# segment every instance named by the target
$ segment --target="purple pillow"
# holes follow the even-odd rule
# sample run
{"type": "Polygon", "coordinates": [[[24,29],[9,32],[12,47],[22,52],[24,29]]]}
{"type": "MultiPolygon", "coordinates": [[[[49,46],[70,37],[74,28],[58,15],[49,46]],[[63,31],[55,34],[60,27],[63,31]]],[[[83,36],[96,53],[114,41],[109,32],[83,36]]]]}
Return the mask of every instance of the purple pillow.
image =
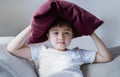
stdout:
{"type": "Polygon", "coordinates": [[[77,6],[77,5],[70,2],[69,2],[62,0],[49,0],[47,1],[38,8],[38,9],[34,14],[32,18],[31,24],[32,26],[32,33],[30,37],[29,38],[28,43],[40,43],[46,41],[47,39],[46,33],[48,28],[56,19],[61,18],[65,19],[72,23],[74,25],[74,29],[75,27],[77,34],[76,32],[75,37],[78,37],[84,35],[91,35],[95,30],[96,29],[103,23],[103,21],[99,19],[95,16],[79,6],[77,6]]]}

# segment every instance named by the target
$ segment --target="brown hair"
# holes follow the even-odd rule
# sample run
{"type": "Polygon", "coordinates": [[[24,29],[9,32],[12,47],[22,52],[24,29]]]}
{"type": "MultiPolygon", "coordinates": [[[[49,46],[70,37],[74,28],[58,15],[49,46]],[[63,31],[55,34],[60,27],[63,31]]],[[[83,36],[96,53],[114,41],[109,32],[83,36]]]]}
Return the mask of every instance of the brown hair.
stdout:
{"type": "Polygon", "coordinates": [[[54,27],[58,27],[56,26],[61,27],[68,27],[72,29],[73,36],[74,38],[74,33],[75,35],[76,31],[73,25],[73,24],[68,21],[64,19],[57,19],[51,24],[52,25],[48,28],[47,33],[49,33],[49,30],[54,27]]]}

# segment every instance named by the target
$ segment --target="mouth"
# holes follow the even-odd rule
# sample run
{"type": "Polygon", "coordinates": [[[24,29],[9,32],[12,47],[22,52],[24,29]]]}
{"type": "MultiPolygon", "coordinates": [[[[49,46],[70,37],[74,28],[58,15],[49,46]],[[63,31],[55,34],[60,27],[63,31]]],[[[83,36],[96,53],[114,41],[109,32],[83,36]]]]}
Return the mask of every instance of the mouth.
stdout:
{"type": "Polygon", "coordinates": [[[63,42],[58,42],[58,44],[66,44],[63,42]]]}

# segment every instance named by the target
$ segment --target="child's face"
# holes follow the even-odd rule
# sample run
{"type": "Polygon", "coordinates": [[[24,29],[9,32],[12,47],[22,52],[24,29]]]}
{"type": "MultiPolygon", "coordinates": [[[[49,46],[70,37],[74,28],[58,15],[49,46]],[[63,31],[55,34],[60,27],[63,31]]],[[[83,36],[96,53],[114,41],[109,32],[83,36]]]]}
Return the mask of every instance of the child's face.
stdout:
{"type": "Polygon", "coordinates": [[[51,43],[54,49],[56,49],[62,51],[66,50],[66,48],[71,42],[73,36],[72,29],[68,27],[64,26],[62,27],[56,26],[58,27],[54,27],[49,30],[48,39],[51,43]]]}

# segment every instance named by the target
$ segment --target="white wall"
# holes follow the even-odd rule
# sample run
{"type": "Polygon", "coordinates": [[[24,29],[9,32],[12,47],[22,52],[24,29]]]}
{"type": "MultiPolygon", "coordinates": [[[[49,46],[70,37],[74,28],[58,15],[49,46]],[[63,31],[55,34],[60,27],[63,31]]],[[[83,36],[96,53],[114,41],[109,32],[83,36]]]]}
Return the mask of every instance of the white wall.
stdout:
{"type": "Polygon", "coordinates": [[[33,13],[39,6],[42,2],[43,3],[44,0],[0,0],[0,36],[12,35],[16,35],[17,34],[24,28],[30,24],[30,20],[33,13]]]}
{"type": "MultiPolygon", "coordinates": [[[[104,20],[104,24],[99,27],[96,31],[96,32],[98,35],[105,43],[108,47],[112,47],[120,45],[120,34],[119,36],[120,30],[120,25],[119,27],[120,21],[120,1],[118,0],[67,0],[73,2],[84,8],[95,15],[103,20],[104,20]]],[[[32,15],[34,12],[45,0],[0,0],[0,36],[9,36],[16,35],[27,26],[30,24],[30,20],[32,15]]],[[[92,41],[90,37],[81,37],[83,38],[78,38],[74,40],[70,47],[77,46],[81,46],[79,47],[85,48],[87,47],[88,49],[95,48],[92,41]]]]}

